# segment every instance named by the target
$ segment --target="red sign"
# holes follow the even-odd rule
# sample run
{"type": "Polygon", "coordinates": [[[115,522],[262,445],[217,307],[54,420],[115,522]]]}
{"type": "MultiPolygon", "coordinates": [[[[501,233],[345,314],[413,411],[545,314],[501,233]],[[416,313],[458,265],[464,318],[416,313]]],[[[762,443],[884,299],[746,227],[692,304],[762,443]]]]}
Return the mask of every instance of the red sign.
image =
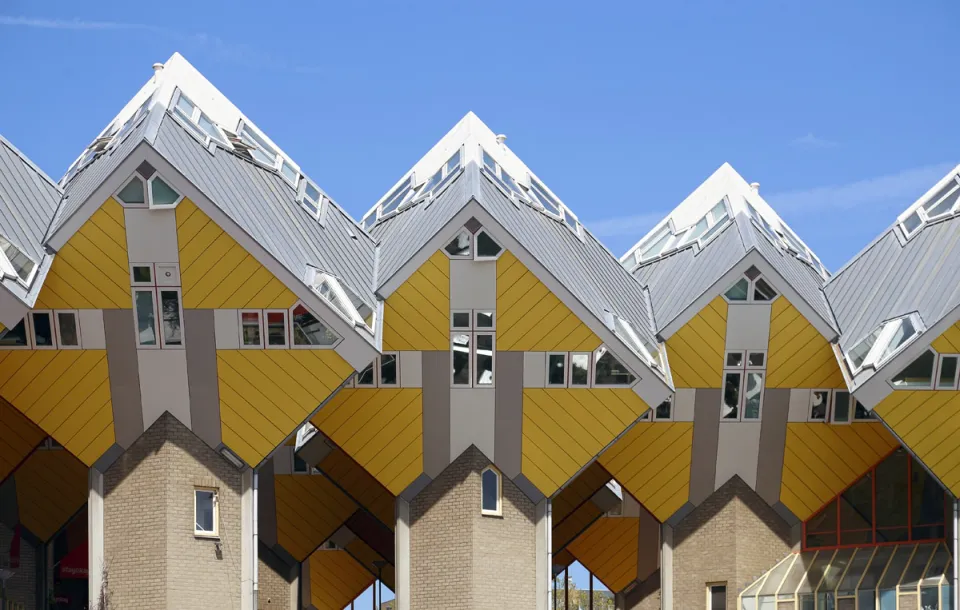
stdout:
{"type": "Polygon", "coordinates": [[[88,554],[87,543],[85,542],[71,550],[59,561],[59,577],[62,579],[87,579],[89,575],[88,564],[88,554]]]}

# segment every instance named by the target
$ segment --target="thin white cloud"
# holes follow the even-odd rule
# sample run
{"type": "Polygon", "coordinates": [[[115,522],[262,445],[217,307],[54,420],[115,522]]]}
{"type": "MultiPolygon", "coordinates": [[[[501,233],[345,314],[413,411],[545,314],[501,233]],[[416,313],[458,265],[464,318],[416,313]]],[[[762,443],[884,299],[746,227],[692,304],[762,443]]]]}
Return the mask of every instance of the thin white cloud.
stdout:
{"type": "Polygon", "coordinates": [[[668,212],[652,212],[643,214],[614,217],[585,222],[588,229],[598,238],[630,236],[638,239],[644,235],[666,216],[668,212]]]}
{"type": "Polygon", "coordinates": [[[791,145],[798,148],[815,149],[833,148],[839,145],[839,143],[835,141],[816,136],[811,132],[808,133],[791,141],[791,145]]]}
{"type": "Polygon", "coordinates": [[[0,15],[0,25],[9,26],[16,26],[46,29],[71,30],[159,30],[161,29],[144,24],[130,23],[97,21],[50,19],[21,17],[15,16],[0,15]]]}
{"type": "Polygon", "coordinates": [[[825,186],[765,195],[765,199],[780,213],[795,213],[829,209],[869,208],[892,204],[897,204],[904,209],[932,186],[954,167],[954,163],[941,163],[856,181],[846,184],[825,186]]]}

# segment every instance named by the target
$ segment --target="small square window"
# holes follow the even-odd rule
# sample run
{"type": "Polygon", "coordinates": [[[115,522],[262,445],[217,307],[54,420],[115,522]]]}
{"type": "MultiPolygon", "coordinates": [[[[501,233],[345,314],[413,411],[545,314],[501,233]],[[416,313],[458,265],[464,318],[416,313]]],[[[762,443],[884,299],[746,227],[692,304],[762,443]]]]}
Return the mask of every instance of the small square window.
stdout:
{"type": "Polygon", "coordinates": [[[763,368],[765,365],[765,353],[761,351],[762,352],[748,352],[747,365],[748,368],[763,368]]]}
{"type": "Polygon", "coordinates": [[[218,491],[214,489],[195,488],[195,535],[199,537],[203,537],[218,538],[218,491]]]}
{"type": "Polygon", "coordinates": [[[263,348],[263,342],[260,311],[240,311],[241,335],[241,347],[250,348],[263,348]]]}
{"type": "Polygon", "coordinates": [[[743,367],[743,360],[744,356],[743,352],[727,352],[726,357],[725,366],[733,368],[734,367],[743,367]]]}
{"type": "Polygon", "coordinates": [[[462,330],[467,330],[471,329],[471,311],[454,311],[452,314],[452,329],[457,330],[464,329],[462,330]]]}
{"type": "Polygon", "coordinates": [[[287,345],[287,318],[285,310],[265,312],[266,322],[267,348],[285,348],[287,345]]]}
{"type": "Polygon", "coordinates": [[[399,385],[398,360],[397,354],[384,354],[380,356],[380,385],[383,387],[391,387],[399,385]]]}
{"type": "Polygon", "coordinates": [[[146,265],[131,265],[131,277],[133,285],[153,285],[153,266],[148,264],[146,265]]]}
{"type": "Polygon", "coordinates": [[[478,329],[490,329],[494,328],[494,312],[490,311],[477,311],[475,314],[475,327],[478,329]]]}
{"type": "Polygon", "coordinates": [[[547,354],[547,386],[557,386],[561,387],[565,386],[566,380],[566,353],[547,354]]]}

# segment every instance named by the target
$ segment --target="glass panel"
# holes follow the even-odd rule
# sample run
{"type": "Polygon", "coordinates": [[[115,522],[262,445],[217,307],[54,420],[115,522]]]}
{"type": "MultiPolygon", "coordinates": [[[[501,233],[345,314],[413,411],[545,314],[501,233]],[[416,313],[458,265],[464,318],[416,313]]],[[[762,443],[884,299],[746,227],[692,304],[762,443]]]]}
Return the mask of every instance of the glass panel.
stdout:
{"type": "Polygon", "coordinates": [[[309,468],[307,462],[300,456],[294,453],[293,468],[293,473],[305,473],[309,472],[309,468]]]}
{"type": "Polygon", "coordinates": [[[470,328],[470,312],[453,312],[453,328],[470,328]]]}
{"type": "Polygon", "coordinates": [[[855,403],[855,420],[871,420],[876,419],[872,412],[867,410],[860,402],[854,399],[855,403]]]}
{"type": "Polygon", "coordinates": [[[288,179],[291,183],[296,184],[297,182],[298,174],[295,168],[287,162],[283,161],[280,169],[283,176],[288,179]]]}
{"type": "Polygon", "coordinates": [[[877,542],[890,542],[907,540],[909,535],[907,517],[908,503],[904,501],[907,495],[908,455],[902,450],[898,450],[876,466],[876,488],[877,542]]]}
{"type": "Polygon", "coordinates": [[[476,328],[492,328],[493,324],[494,312],[476,312],[476,328]]]}
{"type": "Polygon", "coordinates": [[[806,524],[806,547],[811,548],[837,546],[837,503],[836,498],[808,520],[806,524]]]}
{"type": "Polygon", "coordinates": [[[726,359],[725,366],[730,368],[739,367],[743,365],[743,352],[728,352],[726,355],[726,359]]]}
{"type": "Polygon", "coordinates": [[[640,259],[643,260],[654,257],[660,254],[664,247],[671,239],[673,237],[668,228],[663,231],[665,232],[640,253],[640,259]]]}
{"type": "Polygon", "coordinates": [[[196,530],[200,532],[205,532],[210,533],[214,532],[214,492],[201,490],[196,490],[195,494],[196,500],[196,530]]]}
{"type": "Polygon", "coordinates": [[[380,356],[380,383],[383,385],[395,385],[398,383],[397,356],[394,354],[384,354],[380,356]]]}
{"type": "Polygon", "coordinates": [[[222,140],[220,133],[216,126],[206,115],[201,113],[198,122],[199,127],[215,140],[222,140]]]}
{"type": "Polygon", "coordinates": [[[380,215],[385,216],[396,210],[406,199],[411,186],[411,180],[409,176],[404,182],[393,191],[381,205],[380,215]]]}
{"type": "Polygon", "coordinates": [[[924,587],[920,589],[920,604],[919,606],[920,610],[938,610],[939,596],[939,588],[934,586],[935,587],[924,587]]]}
{"type": "MultiPolygon", "coordinates": [[[[425,195],[431,191],[441,180],[443,177],[443,169],[441,168],[434,174],[431,177],[418,191],[418,197],[425,195]]],[[[385,215],[388,212],[384,212],[385,215]]]]}
{"type": "Polygon", "coordinates": [[[160,300],[163,319],[163,337],[165,345],[182,345],[182,330],[180,314],[179,296],[178,291],[160,290],[160,300]]]}
{"type": "Polygon", "coordinates": [[[150,266],[133,266],[133,281],[136,283],[147,284],[152,283],[152,272],[150,266]]]}
{"type": "Polygon", "coordinates": [[[896,329],[877,362],[883,361],[895,352],[918,332],[911,315],[896,321],[890,322],[890,324],[897,324],[896,329]]]}
{"type": "Polygon", "coordinates": [[[749,283],[745,278],[741,278],[724,294],[730,301],[746,301],[748,295],[749,283]]]}
{"type": "Polygon", "coordinates": [[[241,318],[243,344],[246,346],[259,346],[261,343],[260,317],[258,313],[252,312],[242,312],[241,318]]]}
{"type": "Polygon", "coordinates": [[[484,231],[480,231],[476,236],[477,248],[477,256],[482,257],[496,257],[502,250],[501,246],[496,242],[484,231]]]}
{"type": "Polygon", "coordinates": [[[540,203],[546,210],[554,215],[560,215],[560,205],[546,190],[542,185],[535,180],[531,178],[530,182],[532,189],[540,203]]]}
{"type": "Polygon", "coordinates": [[[764,384],[764,374],[756,372],[748,372],[746,378],[745,400],[743,418],[745,419],[760,419],[761,401],[764,384]]]}
{"type": "Polygon", "coordinates": [[[725,374],[723,401],[721,415],[722,419],[738,419],[740,396],[741,373],[733,372],[729,372],[725,374]]]}
{"type": "Polygon", "coordinates": [[[954,598],[953,594],[954,584],[946,584],[941,587],[941,606],[940,610],[954,610],[954,598]]]}
{"type": "Polygon", "coordinates": [[[857,606],[858,610],[876,610],[876,592],[873,590],[860,590],[857,595],[857,606]]]}
{"type": "Polygon", "coordinates": [[[799,596],[800,608],[802,610],[815,610],[815,600],[813,594],[808,593],[806,594],[802,594],[799,596]]]}
{"type": "Polygon", "coordinates": [[[723,230],[727,225],[728,218],[725,213],[711,228],[702,235],[700,237],[701,242],[705,242],[713,236],[723,230]]]}
{"type": "Polygon", "coordinates": [[[712,586],[710,589],[710,610],[726,610],[726,586],[720,585],[722,586],[712,586]]]}
{"type": "Polygon", "coordinates": [[[479,385],[491,385],[493,382],[493,335],[487,334],[477,334],[476,339],[476,383],[479,385]]]}
{"type": "Polygon", "coordinates": [[[907,233],[909,234],[911,233],[921,226],[922,222],[917,212],[915,212],[903,220],[903,225],[907,233]]]}
{"type": "Polygon", "coordinates": [[[923,585],[934,585],[939,583],[950,561],[950,554],[947,548],[944,544],[939,544],[926,572],[924,576],[923,585]]]}
{"type": "Polygon", "coordinates": [[[336,343],[339,337],[329,329],[307,309],[303,305],[299,305],[293,310],[292,327],[294,345],[313,346],[331,346],[336,343]]]}
{"type": "Polygon", "coordinates": [[[868,472],[845,491],[841,495],[839,499],[840,509],[840,544],[873,543],[872,525],[873,519],[873,477],[872,472],[868,472]]]}
{"type": "Polygon", "coordinates": [[[754,301],[769,301],[776,297],[777,295],[776,291],[762,278],[756,280],[754,287],[754,301]]]}
{"type": "Polygon", "coordinates": [[[457,150],[456,153],[449,158],[446,164],[446,169],[448,174],[454,171],[459,168],[461,160],[461,154],[460,150],[457,150]]]}
{"type": "Polygon", "coordinates": [[[482,510],[487,511],[496,512],[498,508],[498,504],[499,478],[496,472],[492,470],[485,470],[482,475],[482,510]]]}
{"type": "Polygon", "coordinates": [[[599,348],[597,360],[596,358],[595,379],[595,385],[632,385],[636,380],[633,374],[609,351],[604,348],[599,348]]]}
{"type": "Polygon", "coordinates": [[[22,282],[26,282],[35,267],[35,263],[16,246],[1,235],[0,236],[0,251],[1,249],[22,282]]]}
{"type": "Polygon", "coordinates": [[[850,595],[854,595],[856,587],[872,556],[874,548],[859,548],[855,554],[846,573],[838,585],[838,596],[850,595]]]}
{"type": "Polygon", "coordinates": [[[357,386],[375,386],[374,371],[374,363],[371,363],[365,367],[362,371],[358,372],[356,382],[357,386]]]}
{"type": "Polygon", "coordinates": [[[470,234],[465,231],[461,231],[445,248],[446,252],[452,256],[471,256],[470,243],[470,234]]]}
{"type": "Polygon", "coordinates": [[[927,202],[923,206],[929,219],[934,219],[940,216],[948,214],[960,196],[960,189],[955,180],[951,180],[947,185],[936,194],[927,202]]]}
{"type": "Polygon", "coordinates": [[[167,206],[176,203],[180,195],[160,178],[156,177],[150,181],[151,195],[151,202],[153,206],[167,206]]]}
{"type": "Polygon", "coordinates": [[[135,303],[137,322],[139,345],[157,345],[157,339],[156,316],[154,306],[154,294],[152,290],[147,291],[135,291],[135,303]]]}
{"type": "Polygon", "coordinates": [[[927,565],[936,546],[935,544],[926,544],[924,545],[919,545],[903,575],[900,581],[901,589],[908,588],[916,590],[922,577],[927,565]]]}
{"type": "Polygon", "coordinates": [[[267,322],[267,331],[268,345],[277,346],[282,346],[286,345],[286,331],[285,316],[283,312],[269,312],[266,314],[267,322]]]}
{"type": "Polygon", "coordinates": [[[548,354],[548,381],[547,379],[548,385],[565,385],[565,364],[566,356],[563,354],[548,354]]]}
{"type": "Polygon", "coordinates": [[[827,570],[824,578],[818,590],[822,592],[831,592],[835,591],[852,557],[854,549],[840,549],[836,553],[827,570]]]}
{"type": "Polygon", "coordinates": [[[860,591],[865,591],[869,590],[872,593],[876,588],[882,574],[896,547],[890,546],[878,547],[858,587],[860,591]]]}
{"type": "Polygon", "coordinates": [[[910,387],[931,387],[936,357],[932,351],[927,350],[895,376],[891,380],[892,385],[903,388],[910,387]]]}
{"type": "Polygon", "coordinates": [[[27,336],[25,319],[20,321],[17,325],[11,328],[6,328],[0,331],[0,346],[6,347],[21,346],[27,346],[27,336]]]}
{"type": "Polygon", "coordinates": [[[809,553],[802,553],[798,555],[796,560],[780,586],[779,593],[780,596],[788,595],[791,600],[799,584],[804,577],[808,568],[812,564],[817,553],[811,552],[809,553]]]}
{"type": "Polygon", "coordinates": [[[495,174],[496,172],[496,163],[490,155],[486,151],[482,151],[482,159],[484,167],[491,172],[495,174]]]}
{"type": "Polygon", "coordinates": [[[857,369],[861,366],[878,338],[883,326],[877,328],[850,350],[847,356],[853,368],[857,369]]]}
{"type": "Polygon", "coordinates": [[[763,367],[765,360],[765,354],[762,352],[748,352],[748,361],[747,365],[750,367],[763,367]]]}
{"type": "MultiPolygon", "coordinates": [[[[911,557],[915,547],[914,545],[896,545],[894,554],[880,583],[881,597],[883,590],[895,588],[899,582],[904,571],[911,557]]],[[[881,608],[883,607],[881,599],[881,608]]]]}
{"type": "Polygon", "coordinates": [[[798,589],[798,593],[813,593],[820,583],[827,567],[832,558],[834,551],[821,551],[818,555],[806,573],[805,577],[801,582],[798,589]]]}
{"type": "Polygon", "coordinates": [[[144,185],[141,179],[137,177],[133,179],[118,193],[118,197],[125,203],[130,204],[142,204],[146,202],[145,198],[144,185]]]}
{"type": "Polygon", "coordinates": [[[573,386],[587,386],[589,383],[589,354],[571,354],[571,377],[570,384],[573,386]]]}
{"type": "Polygon", "coordinates": [[[57,322],[59,329],[60,342],[62,346],[79,346],[79,339],[76,315],[70,312],[57,312],[57,322]]]}
{"type": "Polygon", "coordinates": [[[699,220],[694,227],[689,230],[685,235],[683,241],[685,244],[699,239],[708,229],[708,221],[706,217],[699,220]]]}
{"type": "Polygon", "coordinates": [[[471,381],[470,372],[470,334],[455,334],[452,340],[453,362],[453,384],[458,385],[470,385],[471,381]]]}
{"type": "Polygon", "coordinates": [[[796,556],[790,555],[771,570],[758,593],[760,596],[771,596],[777,593],[785,576],[795,561],[796,556]]]}
{"type": "Polygon", "coordinates": [[[848,422],[850,419],[850,395],[848,391],[834,390],[834,399],[833,420],[837,422],[848,422]]]}
{"type": "Polygon", "coordinates": [[[50,347],[54,345],[53,331],[51,318],[49,313],[31,313],[33,327],[34,343],[36,347],[50,347]]]}
{"type": "Polygon", "coordinates": [[[913,459],[911,481],[911,512],[913,531],[913,539],[918,540],[943,537],[943,527],[919,527],[943,524],[945,519],[945,493],[942,487],[928,473],[920,464],[913,459]]]}
{"type": "Polygon", "coordinates": [[[825,420],[826,418],[829,402],[830,393],[827,389],[823,391],[813,391],[811,395],[811,405],[810,420],[825,420]]]}
{"type": "Polygon", "coordinates": [[[671,416],[672,399],[667,399],[657,406],[655,412],[655,419],[669,419],[671,416]]]}
{"type": "Polygon", "coordinates": [[[956,377],[958,360],[957,356],[942,356],[940,370],[937,385],[938,388],[952,388],[956,377]]]}
{"type": "Polygon", "coordinates": [[[897,597],[895,589],[890,589],[888,590],[879,590],[879,610],[897,610],[897,597]]]}

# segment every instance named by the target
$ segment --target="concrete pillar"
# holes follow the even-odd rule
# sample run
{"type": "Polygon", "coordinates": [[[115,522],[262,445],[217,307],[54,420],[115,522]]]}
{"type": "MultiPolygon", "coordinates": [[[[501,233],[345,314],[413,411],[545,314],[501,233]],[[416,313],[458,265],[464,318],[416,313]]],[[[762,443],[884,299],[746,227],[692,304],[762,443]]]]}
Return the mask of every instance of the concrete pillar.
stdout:
{"type": "Polygon", "coordinates": [[[301,608],[307,609],[312,607],[312,595],[310,577],[311,573],[309,557],[301,563],[300,570],[300,576],[299,580],[300,584],[300,601],[301,608]]]}
{"type": "Polygon", "coordinates": [[[396,501],[396,511],[397,515],[395,534],[395,582],[396,610],[410,610],[411,595],[410,586],[410,504],[399,496],[396,501]]]}
{"type": "Polygon", "coordinates": [[[537,610],[550,610],[553,606],[552,596],[553,592],[552,563],[552,506],[549,498],[545,498],[536,505],[536,580],[537,594],[536,603],[537,610]]]}
{"type": "Polygon", "coordinates": [[[674,532],[672,526],[663,523],[662,528],[662,536],[661,581],[661,610],[673,610],[673,536],[674,532]]]}
{"type": "Polygon", "coordinates": [[[252,484],[253,470],[248,469],[241,474],[241,610],[255,610],[253,582],[256,548],[254,540],[254,504],[252,484]]]}
{"type": "Polygon", "coordinates": [[[104,489],[103,474],[94,468],[91,468],[88,473],[88,551],[89,591],[88,596],[89,608],[96,610],[100,608],[100,595],[103,584],[104,556],[104,502],[103,493],[104,489]]]}

